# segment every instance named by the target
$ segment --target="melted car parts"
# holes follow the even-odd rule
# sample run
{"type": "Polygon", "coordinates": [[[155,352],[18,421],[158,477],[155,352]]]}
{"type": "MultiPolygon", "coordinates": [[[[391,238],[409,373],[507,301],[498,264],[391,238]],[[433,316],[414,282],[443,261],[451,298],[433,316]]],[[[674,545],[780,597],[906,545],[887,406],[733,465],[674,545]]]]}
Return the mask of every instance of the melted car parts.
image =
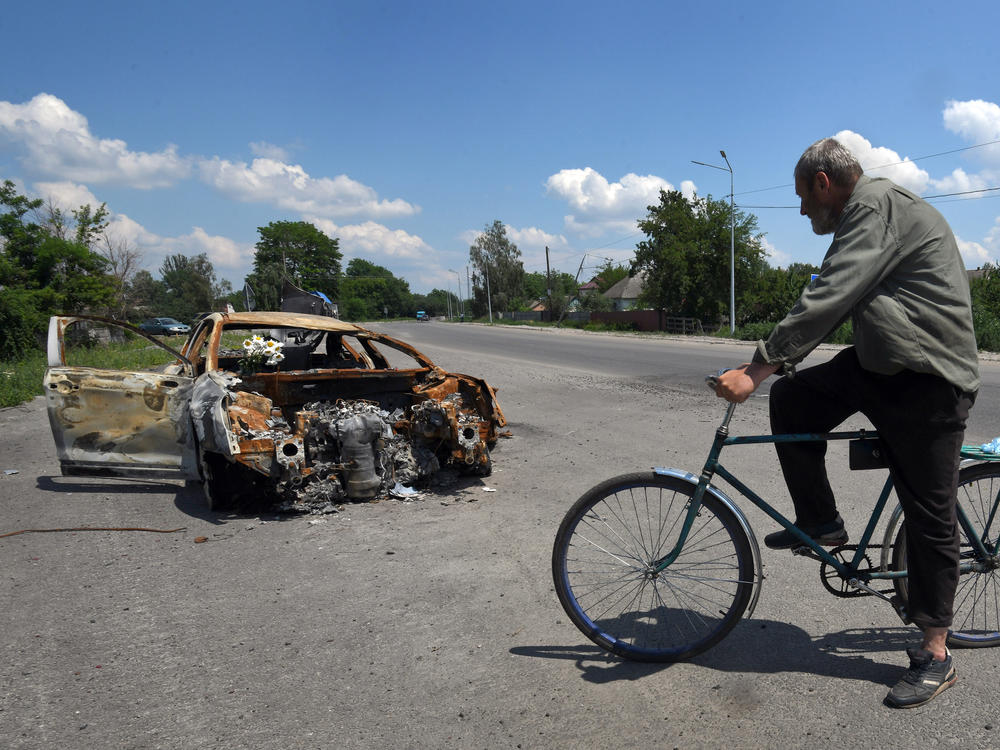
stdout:
{"type": "Polygon", "coordinates": [[[480,378],[444,371],[403,341],[325,316],[265,312],[206,315],[198,324],[179,353],[128,325],[82,316],[53,318],[50,324],[49,365],[45,378],[49,415],[63,473],[132,476],[172,476],[202,481],[210,507],[219,510],[263,500],[285,510],[325,511],[346,500],[369,500],[387,495],[395,487],[420,485],[446,466],[483,477],[492,471],[492,449],[506,423],[493,388],[480,378]],[[144,337],[165,351],[165,363],[146,371],[112,371],[104,367],[71,363],[79,330],[112,329],[109,339],[144,337]],[[255,337],[281,344],[282,362],[248,361],[246,342],[255,337]]]}

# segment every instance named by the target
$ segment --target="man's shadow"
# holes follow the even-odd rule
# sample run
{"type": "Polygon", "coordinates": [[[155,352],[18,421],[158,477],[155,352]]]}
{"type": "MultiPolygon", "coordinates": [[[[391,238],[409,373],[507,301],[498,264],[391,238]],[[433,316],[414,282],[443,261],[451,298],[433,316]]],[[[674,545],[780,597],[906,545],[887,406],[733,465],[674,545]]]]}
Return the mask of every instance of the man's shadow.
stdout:
{"type": "MultiPolygon", "coordinates": [[[[887,628],[851,629],[831,633],[815,638],[799,627],[778,621],[753,619],[743,621],[719,643],[687,662],[722,672],[770,674],[786,672],[799,672],[868,682],[888,686],[899,680],[899,664],[883,664],[871,658],[872,653],[883,651],[902,651],[919,636],[918,631],[901,625],[887,628]]],[[[594,646],[582,644],[578,647],[556,646],[532,646],[511,648],[511,653],[527,657],[573,660],[585,681],[599,683],[640,679],[670,668],[671,663],[645,663],[626,660],[594,646]]]]}

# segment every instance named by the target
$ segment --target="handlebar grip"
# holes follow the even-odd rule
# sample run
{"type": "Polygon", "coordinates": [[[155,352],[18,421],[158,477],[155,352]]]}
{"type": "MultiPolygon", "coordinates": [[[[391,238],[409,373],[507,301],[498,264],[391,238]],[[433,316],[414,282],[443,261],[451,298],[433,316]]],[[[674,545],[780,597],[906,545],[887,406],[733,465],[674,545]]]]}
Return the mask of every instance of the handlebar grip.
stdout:
{"type": "Polygon", "coordinates": [[[725,368],[719,370],[715,373],[705,377],[705,383],[709,389],[715,391],[718,385],[719,377],[726,372],[727,372],[735,368],[725,368]]]}

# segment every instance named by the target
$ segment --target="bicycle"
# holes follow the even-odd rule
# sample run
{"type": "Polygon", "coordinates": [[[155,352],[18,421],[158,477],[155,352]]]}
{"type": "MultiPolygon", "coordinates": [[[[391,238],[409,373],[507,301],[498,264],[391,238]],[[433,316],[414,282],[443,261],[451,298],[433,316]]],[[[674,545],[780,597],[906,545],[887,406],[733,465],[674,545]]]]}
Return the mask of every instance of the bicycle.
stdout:
{"type": "MultiPolygon", "coordinates": [[[[588,490],[570,507],[559,528],[553,548],[553,575],[559,600],[572,622],[598,646],[625,659],[666,663],[691,658],[721,641],[745,614],[751,616],[758,600],[763,578],[759,546],[746,516],[727,494],[711,483],[717,475],[802,542],[791,551],[820,561],[820,579],[828,591],[842,597],[873,595],[889,602],[907,624],[906,541],[900,505],[890,515],[881,545],[870,544],[893,488],[891,474],[886,480],[859,543],[827,550],[818,544],[718,462],[723,447],[767,443],[849,440],[850,469],[886,467],[877,433],[865,430],[808,434],[729,436],[729,427],[736,405],[729,404],[699,477],[679,469],[661,468],[613,477],[588,490]],[[867,556],[868,549],[881,548],[878,567],[867,556]],[[881,582],[892,583],[892,589],[874,588],[881,582]]],[[[948,641],[951,646],[978,647],[1000,645],[1000,512],[1000,457],[963,445],[959,481],[958,517],[961,533],[961,574],[948,641]]]]}

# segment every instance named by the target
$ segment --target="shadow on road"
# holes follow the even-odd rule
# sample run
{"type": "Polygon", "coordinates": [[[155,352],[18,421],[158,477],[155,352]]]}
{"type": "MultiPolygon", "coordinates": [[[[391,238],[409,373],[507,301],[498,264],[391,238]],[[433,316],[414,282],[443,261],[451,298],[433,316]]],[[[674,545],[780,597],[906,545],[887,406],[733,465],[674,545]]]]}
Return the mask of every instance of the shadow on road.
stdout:
{"type": "MultiPolygon", "coordinates": [[[[719,644],[691,660],[692,664],[719,671],[764,674],[800,672],[890,686],[898,679],[906,657],[885,665],[871,657],[876,653],[901,651],[917,642],[919,635],[913,628],[900,627],[844,630],[814,638],[797,626],[771,620],[755,620],[742,623],[719,644]]],[[[611,655],[596,647],[529,646],[510,649],[511,654],[537,658],[574,660],[584,681],[604,683],[620,680],[636,680],[669,668],[672,664],[631,662],[611,655]]]]}
{"type": "Polygon", "coordinates": [[[111,477],[92,478],[84,477],[43,476],[37,477],[36,485],[38,489],[47,492],[69,493],[67,492],[90,493],[162,494],[177,489],[176,483],[145,480],[127,479],[118,479],[111,477]]]}

